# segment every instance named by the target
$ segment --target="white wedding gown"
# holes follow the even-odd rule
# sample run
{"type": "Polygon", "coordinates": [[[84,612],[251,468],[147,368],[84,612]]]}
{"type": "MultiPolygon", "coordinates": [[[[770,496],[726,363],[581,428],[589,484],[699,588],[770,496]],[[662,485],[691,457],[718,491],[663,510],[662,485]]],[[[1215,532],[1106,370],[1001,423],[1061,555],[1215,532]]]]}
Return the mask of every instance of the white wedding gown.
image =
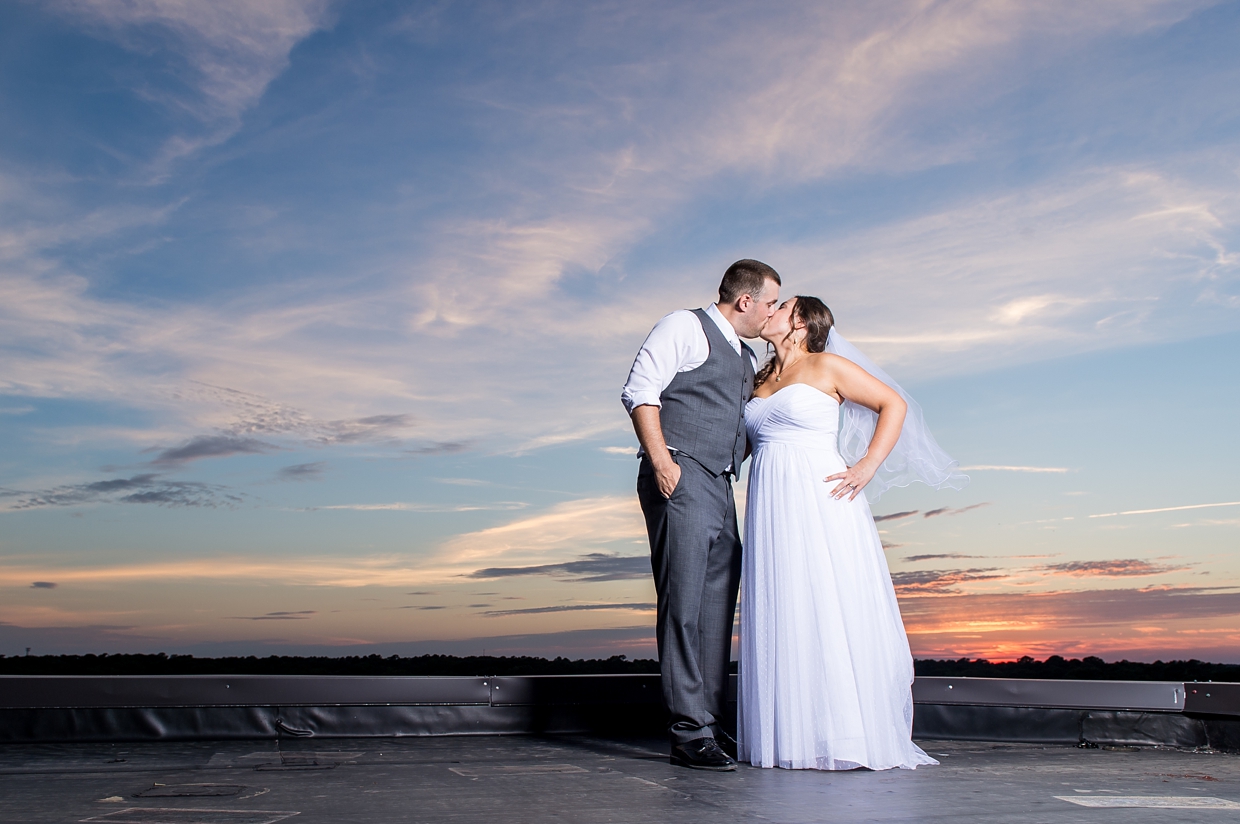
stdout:
{"type": "Polygon", "coordinates": [[[744,410],[752,454],[748,487],[741,595],[738,737],[740,759],[755,766],[833,770],[907,768],[937,763],[911,741],[913,660],[878,533],[864,494],[851,501],[833,499],[829,493],[839,482],[824,483],[823,478],[847,468],[837,448],[839,406],[833,398],[807,384],[791,384],[768,398],[753,398],[744,410]]]}

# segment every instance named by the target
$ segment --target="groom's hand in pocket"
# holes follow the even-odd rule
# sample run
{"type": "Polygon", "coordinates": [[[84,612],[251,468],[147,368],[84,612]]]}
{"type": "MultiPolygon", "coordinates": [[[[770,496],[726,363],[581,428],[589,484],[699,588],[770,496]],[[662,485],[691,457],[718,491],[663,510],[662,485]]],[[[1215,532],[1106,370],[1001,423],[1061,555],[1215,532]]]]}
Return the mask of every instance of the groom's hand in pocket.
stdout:
{"type": "Polygon", "coordinates": [[[660,410],[658,406],[643,404],[634,408],[631,417],[639,443],[650,461],[658,488],[665,499],[669,499],[677,486],[681,475],[681,469],[673,457],[663,437],[660,420],[660,410]]]}
{"type": "Polygon", "coordinates": [[[655,468],[655,475],[658,488],[665,499],[669,499],[678,485],[682,471],[680,466],[669,458],[666,463],[655,468]]]}

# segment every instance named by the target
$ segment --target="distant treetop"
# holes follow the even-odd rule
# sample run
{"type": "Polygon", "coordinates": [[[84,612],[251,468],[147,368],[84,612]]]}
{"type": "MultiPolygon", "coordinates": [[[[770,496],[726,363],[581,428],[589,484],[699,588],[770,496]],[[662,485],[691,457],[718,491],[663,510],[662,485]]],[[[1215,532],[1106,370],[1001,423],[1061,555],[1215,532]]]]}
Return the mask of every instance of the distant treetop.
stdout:
{"type": "MultiPolygon", "coordinates": [[[[469,656],[427,655],[410,657],[373,655],[333,657],[267,656],[209,658],[161,653],[39,656],[0,656],[0,675],[207,675],[211,674],[425,676],[559,675],[659,673],[658,661],[650,659],[629,660],[621,654],[604,659],[545,658],[528,656],[469,656]]],[[[916,660],[915,671],[920,676],[1157,681],[1240,681],[1240,665],[1203,662],[1198,660],[1141,662],[1119,661],[1109,663],[1100,658],[1066,659],[1056,654],[1041,662],[1027,656],[1013,662],[992,662],[981,659],[916,660]]]]}

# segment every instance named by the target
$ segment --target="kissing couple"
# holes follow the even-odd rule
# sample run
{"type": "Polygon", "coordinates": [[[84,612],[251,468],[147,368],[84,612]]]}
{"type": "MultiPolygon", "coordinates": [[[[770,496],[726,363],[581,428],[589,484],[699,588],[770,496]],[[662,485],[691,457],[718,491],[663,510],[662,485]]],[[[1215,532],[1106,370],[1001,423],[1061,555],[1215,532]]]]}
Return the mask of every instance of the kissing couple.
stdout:
{"type": "Polygon", "coordinates": [[[738,759],[760,767],[831,770],[908,768],[937,763],[911,741],[913,662],[882,546],[869,505],[887,489],[920,481],[937,488],[962,488],[968,481],[930,435],[917,403],[835,330],[833,314],[820,299],[804,295],[779,301],[781,278],[773,268],[756,260],[738,260],[725,271],[716,303],[702,309],[673,311],[656,324],[638,353],[621,396],[641,444],[637,491],[647,526],[657,598],[657,641],[673,764],[705,770],[734,771],[738,759]],[[726,692],[738,589],[740,593],[740,655],[736,740],[728,733],[726,692]],[[743,552],[731,483],[747,457],[750,461],[743,552]],[[774,354],[763,366],[742,338],[765,340],[774,354]]]}

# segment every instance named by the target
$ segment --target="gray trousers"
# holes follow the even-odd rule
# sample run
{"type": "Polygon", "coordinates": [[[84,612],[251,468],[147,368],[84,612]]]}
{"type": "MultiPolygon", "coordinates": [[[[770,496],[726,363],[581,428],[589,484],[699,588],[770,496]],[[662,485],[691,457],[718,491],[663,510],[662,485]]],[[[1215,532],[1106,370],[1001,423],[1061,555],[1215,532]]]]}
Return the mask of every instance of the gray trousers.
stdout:
{"type": "Polygon", "coordinates": [[[726,476],[715,476],[691,458],[673,455],[682,472],[678,485],[668,500],[660,494],[649,458],[642,458],[636,487],[647,526],[657,598],[657,638],[664,700],[670,714],[669,733],[674,744],[712,736],[725,716],[732,634],[741,568],[741,547],[731,480],[726,476]]]}

